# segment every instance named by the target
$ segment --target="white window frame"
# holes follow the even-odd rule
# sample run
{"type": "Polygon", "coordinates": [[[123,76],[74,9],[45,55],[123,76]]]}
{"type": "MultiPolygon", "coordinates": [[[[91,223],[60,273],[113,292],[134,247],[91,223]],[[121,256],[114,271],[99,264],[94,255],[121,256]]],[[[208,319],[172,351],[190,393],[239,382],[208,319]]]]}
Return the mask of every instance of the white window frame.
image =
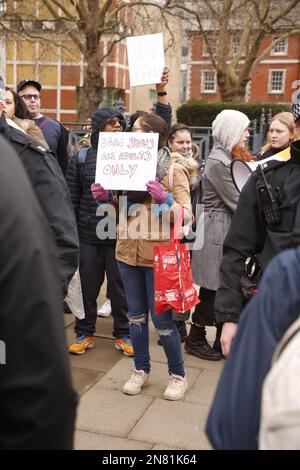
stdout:
{"type": "Polygon", "coordinates": [[[217,84],[216,75],[216,71],[211,69],[206,69],[208,70],[202,70],[201,79],[201,93],[210,94],[215,94],[217,90],[217,84]],[[210,90],[206,90],[204,85],[205,85],[206,82],[204,77],[206,73],[210,73],[214,74],[214,80],[213,85],[214,83],[214,89],[210,90]]]}
{"type": "Polygon", "coordinates": [[[288,38],[284,38],[275,45],[271,52],[271,55],[274,56],[284,56],[288,54],[288,38]],[[285,46],[284,50],[280,51],[281,50],[277,51],[276,50],[275,48],[279,46],[283,41],[285,46]]]}
{"type": "Polygon", "coordinates": [[[232,37],[231,40],[231,55],[235,55],[240,45],[240,39],[236,37],[232,37]]]}
{"type": "Polygon", "coordinates": [[[285,92],[286,71],[286,69],[271,69],[269,70],[268,85],[268,94],[284,94],[285,92]],[[282,72],[282,86],[281,90],[271,90],[272,78],[272,76],[274,72],[282,72]]]}
{"type": "Polygon", "coordinates": [[[0,0],[0,11],[1,13],[5,13],[7,10],[7,1],[5,0],[0,0]]]}
{"type": "MultiPolygon", "coordinates": [[[[210,56],[210,55],[208,51],[206,42],[203,36],[203,43],[202,41],[203,47],[203,51],[202,55],[203,57],[207,57],[210,56]]],[[[218,39],[216,38],[212,38],[214,39],[211,39],[212,45],[213,53],[214,55],[217,51],[218,47],[218,39]]]]}

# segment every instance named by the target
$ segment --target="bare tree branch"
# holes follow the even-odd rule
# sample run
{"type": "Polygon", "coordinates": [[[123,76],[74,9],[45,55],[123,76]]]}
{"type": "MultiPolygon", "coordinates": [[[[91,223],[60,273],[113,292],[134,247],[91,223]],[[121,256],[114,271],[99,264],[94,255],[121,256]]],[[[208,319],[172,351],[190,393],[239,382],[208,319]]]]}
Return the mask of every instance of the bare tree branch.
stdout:
{"type": "Polygon", "coordinates": [[[288,36],[299,32],[300,0],[289,0],[283,4],[281,0],[221,0],[217,2],[213,0],[186,1],[181,0],[173,0],[164,3],[165,12],[169,15],[175,15],[181,18],[187,26],[187,20],[191,20],[190,35],[200,35],[205,44],[212,66],[216,70],[219,89],[223,100],[243,99],[245,95],[245,90],[252,71],[270,52],[276,43],[288,36]],[[271,45],[260,50],[266,35],[271,35],[275,33],[278,38],[271,38],[271,45]],[[237,49],[233,55],[230,44],[234,37],[240,41],[237,49]],[[213,44],[213,37],[217,45],[217,53],[213,44]]]}
{"type": "Polygon", "coordinates": [[[276,44],[290,36],[292,34],[300,34],[300,28],[298,28],[293,30],[292,30],[284,34],[279,35],[276,39],[272,41],[270,45],[258,56],[253,64],[253,68],[257,66],[274,48],[276,44]]]}

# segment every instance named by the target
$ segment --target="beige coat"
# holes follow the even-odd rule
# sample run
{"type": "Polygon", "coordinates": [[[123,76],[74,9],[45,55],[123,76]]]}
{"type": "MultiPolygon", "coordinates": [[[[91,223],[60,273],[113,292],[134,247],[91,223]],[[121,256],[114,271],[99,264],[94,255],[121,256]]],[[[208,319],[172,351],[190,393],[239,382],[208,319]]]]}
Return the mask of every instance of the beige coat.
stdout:
{"type": "Polygon", "coordinates": [[[192,180],[196,177],[198,165],[193,159],[186,159],[177,153],[172,153],[168,173],[162,178],[161,183],[165,190],[169,192],[172,188],[174,202],[167,212],[162,216],[157,214],[153,206],[156,202],[151,198],[143,203],[141,211],[136,211],[127,218],[121,213],[117,234],[116,258],[120,261],[132,266],[153,267],[153,250],[155,245],[161,245],[170,243],[170,227],[180,212],[180,207],[184,206],[184,213],[185,223],[192,220],[192,216],[190,194],[190,185],[192,180]],[[170,177],[170,169],[173,170],[173,176],[170,177]],[[173,182],[173,188],[169,187],[173,182]]]}

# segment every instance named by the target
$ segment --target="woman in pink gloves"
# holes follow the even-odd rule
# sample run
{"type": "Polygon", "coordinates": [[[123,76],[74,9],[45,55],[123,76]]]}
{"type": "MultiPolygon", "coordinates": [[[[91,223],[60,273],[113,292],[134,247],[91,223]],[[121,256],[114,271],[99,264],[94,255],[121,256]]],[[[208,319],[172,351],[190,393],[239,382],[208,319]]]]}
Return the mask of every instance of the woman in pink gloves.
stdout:
{"type": "MultiPolygon", "coordinates": [[[[126,226],[119,225],[116,255],[126,294],[128,305],[130,334],[134,350],[135,369],[123,388],[125,394],[134,395],[140,393],[142,387],[146,385],[150,371],[148,316],[150,311],[152,320],[162,343],[167,358],[170,381],[164,393],[164,398],[170,400],[179,400],[184,396],[187,386],[179,333],[172,316],[172,310],[156,315],[154,308],[154,292],[153,249],[155,245],[170,243],[171,224],[181,211],[183,206],[185,220],[191,220],[190,193],[190,179],[197,170],[197,164],[192,165],[188,160],[177,153],[172,153],[164,146],[168,135],[168,129],[166,124],[159,116],[152,114],[145,114],[136,121],[133,127],[133,131],[140,132],[152,132],[159,133],[158,158],[156,180],[147,183],[145,192],[127,192],[128,206],[137,202],[141,203],[148,216],[148,224],[140,224],[138,233],[131,237],[133,227],[137,225],[138,211],[128,217],[126,226]],[[163,217],[169,216],[170,223],[162,226],[157,219],[163,217]],[[174,175],[169,178],[170,169],[174,175]],[[155,227],[150,224],[155,222],[155,227]],[[171,183],[173,190],[169,187],[171,183]]],[[[108,192],[100,184],[93,184],[92,189],[94,197],[99,200],[107,199],[108,192]]]]}

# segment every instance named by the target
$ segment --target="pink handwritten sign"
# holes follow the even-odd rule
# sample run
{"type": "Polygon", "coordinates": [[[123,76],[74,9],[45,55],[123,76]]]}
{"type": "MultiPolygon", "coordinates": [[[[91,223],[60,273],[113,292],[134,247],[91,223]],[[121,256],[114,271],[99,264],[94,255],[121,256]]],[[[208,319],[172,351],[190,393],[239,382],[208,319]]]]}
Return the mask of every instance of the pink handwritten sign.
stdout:
{"type": "Polygon", "coordinates": [[[156,133],[142,133],[100,132],[99,137],[95,182],[100,183],[105,189],[118,190],[146,190],[146,183],[150,180],[155,180],[156,171],[158,146],[158,139],[159,135],[156,133]]]}

